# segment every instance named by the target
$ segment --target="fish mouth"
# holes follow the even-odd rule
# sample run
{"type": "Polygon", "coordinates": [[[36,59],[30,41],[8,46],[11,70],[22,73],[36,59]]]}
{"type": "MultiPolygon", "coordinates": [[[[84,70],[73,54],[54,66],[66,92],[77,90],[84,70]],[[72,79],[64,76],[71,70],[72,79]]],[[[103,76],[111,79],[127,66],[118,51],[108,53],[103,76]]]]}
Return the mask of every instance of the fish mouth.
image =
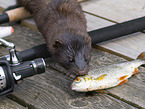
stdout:
{"type": "Polygon", "coordinates": [[[72,85],[70,87],[71,90],[79,92],[88,92],[88,90],[86,89],[81,89],[76,87],[72,85]]]}
{"type": "Polygon", "coordinates": [[[70,89],[74,91],[78,91],[78,88],[74,87],[76,86],[72,84],[70,87],[70,89]]]}

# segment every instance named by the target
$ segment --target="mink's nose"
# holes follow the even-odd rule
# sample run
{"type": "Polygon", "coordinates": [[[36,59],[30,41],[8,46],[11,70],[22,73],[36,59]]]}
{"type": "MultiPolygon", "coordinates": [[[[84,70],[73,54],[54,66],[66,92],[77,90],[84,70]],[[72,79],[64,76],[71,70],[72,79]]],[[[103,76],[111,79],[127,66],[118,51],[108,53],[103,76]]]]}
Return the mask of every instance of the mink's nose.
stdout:
{"type": "Polygon", "coordinates": [[[79,71],[79,75],[85,75],[87,73],[84,71],[79,71]]]}

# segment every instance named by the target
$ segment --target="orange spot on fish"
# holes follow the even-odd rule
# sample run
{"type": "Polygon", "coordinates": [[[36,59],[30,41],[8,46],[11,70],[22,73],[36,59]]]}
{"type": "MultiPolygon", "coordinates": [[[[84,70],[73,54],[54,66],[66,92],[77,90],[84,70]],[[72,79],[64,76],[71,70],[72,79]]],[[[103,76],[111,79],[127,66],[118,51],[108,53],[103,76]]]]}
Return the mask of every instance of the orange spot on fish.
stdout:
{"type": "Polygon", "coordinates": [[[120,77],[119,80],[120,81],[124,80],[127,76],[128,78],[128,75],[127,75],[120,77]]]}
{"type": "Polygon", "coordinates": [[[140,73],[140,71],[136,68],[135,67],[133,74],[134,75],[140,73]]]}
{"type": "Polygon", "coordinates": [[[128,79],[126,79],[122,81],[117,85],[122,85],[128,81],[128,79]]]}
{"type": "Polygon", "coordinates": [[[104,79],[105,76],[107,76],[107,74],[105,74],[101,76],[96,79],[96,80],[100,81],[104,79]]]}
{"type": "Polygon", "coordinates": [[[14,33],[14,30],[12,26],[11,31],[11,33],[14,33]]]}

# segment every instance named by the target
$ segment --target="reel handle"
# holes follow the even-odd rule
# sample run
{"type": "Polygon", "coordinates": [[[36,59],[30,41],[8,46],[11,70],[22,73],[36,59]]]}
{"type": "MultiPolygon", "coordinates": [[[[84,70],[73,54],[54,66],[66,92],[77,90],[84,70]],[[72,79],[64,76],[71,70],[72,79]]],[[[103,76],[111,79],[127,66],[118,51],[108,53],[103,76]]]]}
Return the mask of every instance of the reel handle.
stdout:
{"type": "Polygon", "coordinates": [[[13,92],[14,88],[15,82],[24,78],[32,76],[36,74],[40,74],[45,72],[46,66],[45,62],[43,58],[39,58],[32,61],[27,61],[14,66],[13,66],[10,64],[9,63],[6,59],[7,58],[1,58],[0,61],[0,96],[3,95],[8,94],[12,92],[13,92]]]}
{"type": "Polygon", "coordinates": [[[12,66],[11,68],[13,73],[13,75],[15,79],[15,80],[19,80],[24,78],[32,76],[36,74],[40,74],[45,72],[46,66],[45,62],[43,58],[38,58],[32,61],[27,61],[20,64],[16,66],[12,66]]]}

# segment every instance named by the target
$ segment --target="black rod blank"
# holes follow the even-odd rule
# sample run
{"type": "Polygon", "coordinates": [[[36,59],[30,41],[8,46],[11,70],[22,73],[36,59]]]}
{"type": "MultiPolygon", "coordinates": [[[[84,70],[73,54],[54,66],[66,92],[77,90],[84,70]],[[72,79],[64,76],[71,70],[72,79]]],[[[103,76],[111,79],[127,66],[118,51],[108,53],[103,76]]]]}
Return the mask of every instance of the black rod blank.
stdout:
{"type": "MultiPolygon", "coordinates": [[[[119,37],[130,34],[137,32],[139,32],[145,30],[145,17],[142,17],[128,21],[120,23],[113,25],[103,28],[95,30],[88,32],[88,33],[92,40],[92,43],[93,45],[101,42],[113,39],[119,37]]],[[[32,58],[34,57],[32,56],[39,57],[39,56],[42,57],[44,56],[40,55],[41,53],[42,55],[42,51],[42,50],[46,51],[47,47],[46,48],[46,44],[42,45],[41,44],[39,48],[39,46],[35,47],[32,48],[32,51],[28,49],[27,51],[26,49],[27,53],[24,52],[26,51],[23,51],[20,53],[21,55],[24,54],[23,58],[27,57],[27,58],[23,60],[28,60],[26,59],[30,57],[29,56],[32,58]],[[28,52],[30,52],[30,56],[29,54],[28,56],[28,52]],[[44,48],[44,49],[41,48],[45,47],[44,48]],[[38,52],[41,51],[40,53],[38,52]],[[25,55],[26,53],[27,55],[25,55]]],[[[3,15],[0,15],[0,24],[4,23],[9,22],[9,18],[7,14],[4,13],[3,15]]],[[[48,52],[48,54],[47,53],[43,53],[43,54],[45,54],[44,58],[45,56],[46,58],[46,54],[48,55],[50,56],[48,52]]]]}
{"type": "MultiPolygon", "coordinates": [[[[145,30],[145,17],[143,17],[129,21],[118,24],[117,24],[103,28],[96,30],[88,32],[88,33],[92,39],[92,44],[95,44],[105,41],[119,37],[133,33],[145,30]]],[[[47,48],[46,44],[41,44],[43,45],[39,45],[27,50],[17,53],[17,54],[22,60],[23,61],[30,60],[31,58],[31,60],[40,57],[38,58],[42,57],[40,58],[45,58],[50,56],[50,54],[47,50],[47,48]]]]}
{"type": "MultiPolygon", "coordinates": [[[[113,25],[103,28],[95,30],[88,32],[89,35],[92,39],[92,44],[95,44],[105,41],[119,37],[133,33],[145,30],[145,17],[142,17],[128,21],[120,23],[113,25]]],[[[3,13],[5,14],[0,15],[0,24],[4,23],[9,22],[9,15],[8,17],[7,13],[3,13]]]]}
{"type": "Polygon", "coordinates": [[[139,18],[132,20],[117,24],[113,25],[103,28],[89,32],[89,35],[92,39],[92,44],[95,44],[105,41],[119,37],[127,35],[133,33],[145,30],[145,17],[140,17],[142,18],[139,18]]]}
{"type": "Polygon", "coordinates": [[[0,24],[6,23],[9,22],[9,17],[7,13],[2,13],[4,14],[0,15],[0,24]]]}

